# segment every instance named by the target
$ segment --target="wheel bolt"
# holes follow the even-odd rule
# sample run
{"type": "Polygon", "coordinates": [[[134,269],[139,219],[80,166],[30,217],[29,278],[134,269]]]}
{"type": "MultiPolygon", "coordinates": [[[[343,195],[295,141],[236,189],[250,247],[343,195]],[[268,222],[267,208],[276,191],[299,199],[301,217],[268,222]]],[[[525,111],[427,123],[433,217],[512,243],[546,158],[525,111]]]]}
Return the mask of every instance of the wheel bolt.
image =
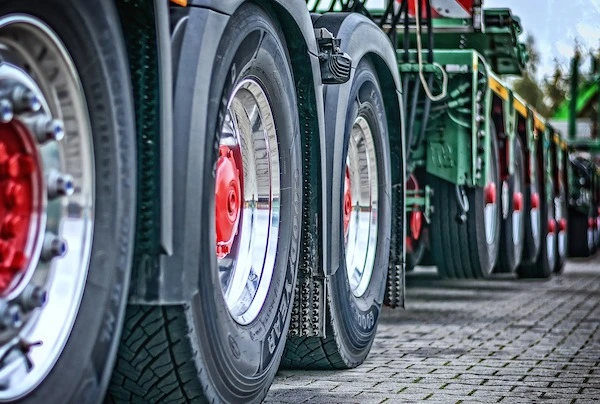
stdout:
{"type": "Polygon", "coordinates": [[[52,233],[48,232],[45,236],[42,248],[41,257],[43,261],[47,262],[55,258],[62,257],[66,254],[67,250],[67,244],[63,239],[52,233]]]}
{"type": "Polygon", "coordinates": [[[70,175],[66,175],[61,173],[57,171],[53,171],[48,174],[47,178],[47,182],[48,198],[53,199],[64,196],[69,196],[73,194],[74,190],[74,186],[73,179],[70,175]]]}
{"type": "Polygon", "coordinates": [[[13,106],[11,102],[5,99],[1,99],[3,100],[0,100],[0,122],[4,123],[8,123],[9,122],[13,119],[14,113],[13,106]]]}
{"type": "Polygon", "coordinates": [[[20,308],[16,305],[6,303],[6,301],[2,301],[0,305],[0,325],[4,327],[17,328],[22,325],[22,316],[20,308]]]}
{"type": "Polygon", "coordinates": [[[23,86],[17,86],[11,93],[11,98],[14,105],[14,109],[16,113],[31,112],[38,112],[41,108],[41,103],[39,99],[34,92],[30,90],[23,86]]]}
{"type": "Polygon", "coordinates": [[[40,287],[35,285],[30,284],[25,287],[23,292],[19,296],[17,300],[19,304],[25,311],[29,311],[36,308],[41,308],[46,304],[47,300],[47,291],[40,287]]]}
{"type": "Polygon", "coordinates": [[[51,117],[44,115],[40,115],[29,121],[30,128],[36,137],[39,143],[44,143],[50,141],[61,141],[64,137],[64,126],[62,121],[57,119],[52,119],[51,117]]]}

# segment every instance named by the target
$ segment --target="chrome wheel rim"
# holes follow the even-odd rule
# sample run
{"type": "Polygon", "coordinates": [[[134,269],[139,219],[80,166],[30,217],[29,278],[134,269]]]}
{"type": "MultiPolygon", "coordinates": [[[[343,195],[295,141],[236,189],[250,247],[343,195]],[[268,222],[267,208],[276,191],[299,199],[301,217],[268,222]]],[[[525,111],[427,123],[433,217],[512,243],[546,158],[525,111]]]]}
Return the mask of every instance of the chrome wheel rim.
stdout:
{"type": "Polygon", "coordinates": [[[345,182],[345,191],[350,190],[350,209],[345,209],[346,215],[344,219],[347,224],[344,230],[346,269],[351,290],[354,296],[360,297],[366,292],[372,277],[377,243],[378,221],[378,177],[375,146],[372,131],[369,123],[363,116],[359,116],[354,123],[350,135],[346,165],[346,171],[349,180],[345,182]]]}
{"type": "MultiPolygon", "coordinates": [[[[256,319],[266,300],[273,276],[278,243],[280,211],[280,163],[276,127],[268,97],[260,83],[250,77],[240,82],[233,91],[228,103],[228,108],[220,135],[220,155],[218,165],[224,157],[233,161],[240,189],[231,192],[239,192],[239,197],[236,207],[238,215],[231,228],[231,232],[222,237],[217,236],[217,264],[221,288],[227,307],[233,319],[240,324],[247,325],[256,319]],[[223,157],[225,147],[232,154],[223,157]]],[[[218,223],[225,213],[220,205],[217,192],[216,214],[218,223]]],[[[217,186],[221,178],[217,173],[217,186]]]]}
{"type": "Polygon", "coordinates": [[[490,245],[494,244],[496,237],[498,222],[498,209],[496,183],[492,170],[491,163],[487,170],[486,181],[486,186],[484,190],[484,223],[486,239],[487,244],[490,245]]]}
{"type": "MultiPolygon", "coordinates": [[[[36,224],[28,229],[32,247],[25,250],[26,264],[21,273],[3,293],[0,302],[4,314],[17,306],[20,319],[11,316],[10,324],[5,323],[0,334],[2,362],[0,366],[0,400],[13,400],[22,397],[38,385],[53,367],[61,353],[69,336],[78,311],[88,272],[94,220],[94,160],[91,128],[82,86],[74,64],[61,40],[50,28],[36,18],[24,15],[9,15],[0,19],[0,92],[11,103],[14,114],[8,125],[23,128],[22,136],[29,139],[31,147],[27,152],[36,162],[35,209],[30,214],[36,224]],[[24,91],[27,96],[15,98],[15,92],[24,91]]],[[[2,223],[6,227],[6,211],[2,223]]]]}
{"type": "Polygon", "coordinates": [[[561,197],[555,197],[554,201],[556,216],[556,221],[558,229],[558,234],[557,238],[558,246],[558,253],[560,257],[566,257],[566,231],[563,227],[563,223],[566,219],[566,210],[561,197]]]}
{"type": "MultiPolygon", "coordinates": [[[[556,231],[555,229],[556,225],[554,213],[554,198],[550,197],[550,200],[546,199],[548,208],[547,216],[546,221],[547,219],[548,227],[546,237],[546,248],[547,256],[550,268],[554,268],[556,257],[556,242],[555,235],[556,231]]],[[[552,195],[552,191],[554,186],[552,181],[549,180],[546,188],[547,192],[547,195],[552,195]]]]}
{"type": "Polygon", "coordinates": [[[516,246],[521,245],[523,238],[523,196],[522,181],[523,181],[521,168],[522,169],[520,162],[517,159],[517,164],[515,164],[515,168],[514,177],[515,175],[513,194],[513,202],[512,221],[513,225],[512,228],[513,244],[516,246]]]}

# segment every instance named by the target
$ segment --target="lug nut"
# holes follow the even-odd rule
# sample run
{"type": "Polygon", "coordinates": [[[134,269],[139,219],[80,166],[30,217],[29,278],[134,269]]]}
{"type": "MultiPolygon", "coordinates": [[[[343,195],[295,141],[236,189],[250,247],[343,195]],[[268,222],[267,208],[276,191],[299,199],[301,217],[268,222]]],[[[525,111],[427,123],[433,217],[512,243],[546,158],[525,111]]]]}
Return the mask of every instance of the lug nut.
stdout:
{"type": "Polygon", "coordinates": [[[44,289],[40,287],[35,285],[30,284],[25,287],[25,289],[17,299],[17,301],[24,311],[29,311],[34,309],[43,307],[47,301],[47,293],[44,289]]]}
{"type": "Polygon", "coordinates": [[[19,328],[22,324],[22,314],[20,308],[16,305],[12,304],[8,304],[5,300],[0,303],[0,326],[12,328],[19,328]]]}
{"type": "Polygon", "coordinates": [[[48,174],[47,179],[46,177],[47,183],[48,198],[53,199],[64,196],[69,196],[73,194],[74,190],[74,184],[73,179],[70,175],[66,175],[54,170],[48,174]]]}
{"type": "Polygon", "coordinates": [[[45,236],[42,248],[41,257],[43,261],[47,262],[55,258],[62,257],[66,254],[67,250],[67,244],[63,239],[52,233],[48,232],[45,236]]]}
{"type": "Polygon", "coordinates": [[[44,143],[50,141],[61,141],[64,137],[64,125],[62,121],[57,119],[52,119],[51,117],[44,115],[39,115],[28,121],[31,130],[36,137],[39,143],[44,143]]]}
{"type": "Polygon", "coordinates": [[[41,103],[39,99],[34,92],[23,86],[16,86],[11,93],[11,97],[14,107],[15,113],[32,112],[38,112],[41,108],[41,103]]]}
{"type": "Polygon", "coordinates": [[[13,106],[11,102],[5,99],[1,99],[3,100],[0,100],[0,122],[4,123],[8,123],[9,122],[13,119],[14,113],[13,106]]]}

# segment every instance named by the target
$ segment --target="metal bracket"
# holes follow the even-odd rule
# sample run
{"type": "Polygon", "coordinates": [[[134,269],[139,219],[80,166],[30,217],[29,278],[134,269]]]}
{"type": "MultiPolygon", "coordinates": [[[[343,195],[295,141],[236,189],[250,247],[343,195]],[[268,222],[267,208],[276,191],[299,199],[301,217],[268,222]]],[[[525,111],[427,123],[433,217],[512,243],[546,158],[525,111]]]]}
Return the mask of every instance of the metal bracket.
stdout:
{"type": "Polygon", "coordinates": [[[434,193],[434,191],[430,186],[426,185],[424,189],[414,190],[406,190],[406,208],[407,212],[411,212],[415,210],[415,205],[419,210],[422,209],[423,215],[427,223],[431,223],[431,216],[434,212],[434,207],[431,203],[431,199],[434,193]]]}
{"type": "Polygon", "coordinates": [[[325,28],[319,28],[314,30],[319,49],[319,57],[321,69],[321,79],[323,84],[343,84],[350,80],[352,61],[349,55],[340,50],[341,40],[334,37],[332,33],[325,28]]]}

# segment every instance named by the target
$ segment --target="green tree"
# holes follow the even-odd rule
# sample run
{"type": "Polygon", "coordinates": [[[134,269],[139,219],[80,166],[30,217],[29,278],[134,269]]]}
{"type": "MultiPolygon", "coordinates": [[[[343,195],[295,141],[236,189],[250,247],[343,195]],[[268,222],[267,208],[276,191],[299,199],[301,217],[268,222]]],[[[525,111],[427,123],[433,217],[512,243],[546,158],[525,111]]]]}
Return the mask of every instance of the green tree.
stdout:
{"type": "Polygon", "coordinates": [[[525,43],[529,56],[529,60],[525,66],[525,70],[521,78],[517,79],[513,84],[513,89],[527,102],[531,105],[541,114],[547,116],[550,111],[545,102],[545,94],[541,86],[536,77],[537,67],[540,61],[540,56],[536,46],[535,39],[531,34],[526,37],[525,43]]]}
{"type": "Polygon", "coordinates": [[[548,78],[544,79],[543,91],[544,91],[546,97],[546,101],[550,113],[553,114],[564,101],[568,95],[569,87],[569,77],[564,73],[563,68],[556,58],[554,60],[554,67],[552,75],[548,78]]]}

